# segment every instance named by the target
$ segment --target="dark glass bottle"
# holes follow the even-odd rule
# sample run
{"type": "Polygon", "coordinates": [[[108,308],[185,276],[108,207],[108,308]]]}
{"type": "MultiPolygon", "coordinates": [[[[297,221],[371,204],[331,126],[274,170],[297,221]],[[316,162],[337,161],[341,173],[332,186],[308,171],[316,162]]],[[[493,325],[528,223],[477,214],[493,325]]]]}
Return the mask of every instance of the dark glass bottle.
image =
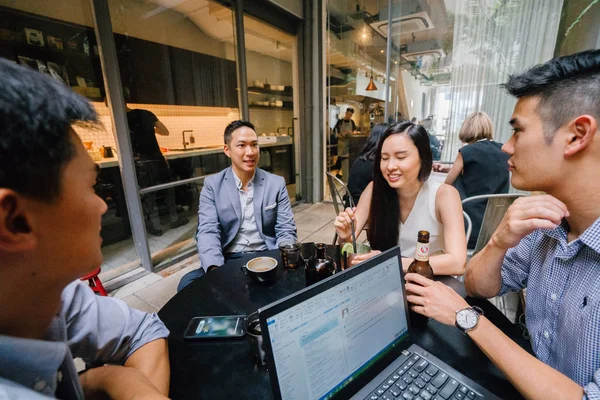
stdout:
{"type": "Polygon", "coordinates": [[[418,238],[416,246],[415,255],[415,259],[410,265],[408,269],[408,273],[416,273],[428,278],[429,279],[434,279],[434,274],[431,266],[429,262],[429,243],[430,233],[424,230],[418,231],[418,238]]]}
{"type": "MultiPolygon", "coordinates": [[[[408,268],[408,273],[416,273],[431,279],[435,278],[434,277],[433,271],[429,262],[429,243],[430,233],[427,231],[423,230],[418,232],[418,238],[415,253],[415,258],[408,268]]],[[[411,310],[410,315],[412,326],[418,329],[423,327],[428,323],[428,318],[411,310]]]]}
{"type": "Polygon", "coordinates": [[[326,254],[326,250],[327,246],[323,243],[315,243],[316,254],[309,258],[306,264],[305,270],[306,282],[306,286],[309,286],[322,280],[334,274],[336,270],[336,264],[334,260],[326,254]]]}

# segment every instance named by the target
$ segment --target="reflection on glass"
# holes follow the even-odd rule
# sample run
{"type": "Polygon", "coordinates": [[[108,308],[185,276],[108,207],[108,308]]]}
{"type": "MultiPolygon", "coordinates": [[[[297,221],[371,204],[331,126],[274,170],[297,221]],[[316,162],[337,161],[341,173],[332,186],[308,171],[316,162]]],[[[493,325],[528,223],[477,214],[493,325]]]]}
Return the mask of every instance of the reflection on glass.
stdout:
{"type": "Polygon", "coordinates": [[[333,128],[349,106],[355,109],[353,119],[362,134],[368,133],[373,124],[383,122],[392,123],[408,119],[421,124],[428,130],[434,159],[453,160],[460,145],[458,138],[459,129],[466,116],[477,110],[485,111],[499,128],[494,139],[504,143],[510,136],[508,123],[515,101],[498,86],[506,80],[509,74],[519,72],[553,57],[598,47],[600,14],[586,1],[565,2],[561,0],[551,0],[542,2],[513,0],[497,2],[481,2],[446,0],[442,2],[398,1],[388,1],[342,2],[331,0],[326,2],[327,14],[327,121],[327,163],[329,171],[339,174],[341,169],[338,138],[333,128]],[[376,91],[367,91],[372,66],[376,91]],[[386,83],[386,67],[389,67],[389,93],[380,92],[386,83]],[[389,35],[391,50],[389,54],[386,46],[389,35]]]}
{"type": "Polygon", "coordinates": [[[296,195],[301,195],[296,187],[296,167],[293,159],[299,159],[299,154],[294,151],[298,148],[297,127],[297,116],[294,110],[294,102],[298,92],[294,90],[297,79],[297,61],[295,55],[297,51],[296,37],[249,16],[244,16],[247,76],[248,86],[249,116],[256,129],[261,149],[261,157],[259,167],[267,171],[283,177],[287,183],[288,193],[293,203],[296,199],[296,195]]]}
{"type": "Polygon", "coordinates": [[[149,234],[148,238],[154,266],[160,268],[168,259],[172,259],[181,254],[195,251],[195,243],[194,239],[197,226],[198,199],[201,188],[200,183],[194,183],[156,191],[142,195],[142,201],[144,210],[146,230],[149,234]]]}
{"type": "MultiPolygon", "coordinates": [[[[200,181],[189,182],[185,180],[214,173],[230,165],[222,150],[224,129],[229,122],[239,118],[233,19],[231,10],[213,1],[203,0],[180,2],[161,0],[140,1],[128,0],[109,3],[122,87],[127,108],[128,136],[131,143],[144,221],[132,221],[145,224],[154,268],[164,268],[167,259],[171,261],[194,249],[186,246],[189,241],[193,241],[196,224],[200,181]],[[157,191],[157,185],[180,183],[157,191]]],[[[114,144],[114,137],[100,139],[114,144]]],[[[105,103],[98,103],[97,108],[106,109],[105,103]]]]}

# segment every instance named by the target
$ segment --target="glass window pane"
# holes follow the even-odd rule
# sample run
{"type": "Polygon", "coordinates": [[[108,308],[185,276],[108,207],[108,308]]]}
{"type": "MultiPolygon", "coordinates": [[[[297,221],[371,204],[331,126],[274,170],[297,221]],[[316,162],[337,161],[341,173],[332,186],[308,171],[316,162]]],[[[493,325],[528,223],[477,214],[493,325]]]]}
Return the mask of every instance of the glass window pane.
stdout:
{"type": "Polygon", "coordinates": [[[298,96],[297,89],[298,74],[296,37],[280,30],[264,22],[249,16],[244,16],[244,21],[249,111],[250,120],[255,126],[261,149],[259,167],[267,171],[284,177],[288,188],[288,193],[292,202],[301,196],[296,180],[296,174],[299,170],[294,160],[299,160],[299,138],[300,134],[296,104],[298,96]]]}
{"type": "MultiPolygon", "coordinates": [[[[102,168],[95,188],[98,195],[107,203],[108,209],[102,219],[102,249],[104,260],[100,277],[105,282],[130,269],[139,267],[139,262],[131,266],[126,265],[138,256],[131,240],[127,241],[131,236],[130,221],[128,217],[121,179],[116,158],[103,158],[100,153],[101,146],[114,147],[114,138],[110,130],[111,120],[108,111],[102,102],[104,86],[100,60],[89,1],[79,0],[50,2],[30,1],[4,1],[0,2],[0,56],[28,66],[50,75],[68,85],[74,91],[81,94],[91,100],[99,115],[100,122],[106,128],[98,127],[90,130],[77,125],[73,127],[80,136],[90,155],[102,168]]],[[[104,154],[109,157],[108,150],[104,154]]]]}
{"type": "Polygon", "coordinates": [[[355,109],[351,118],[364,136],[374,124],[411,120],[422,124],[429,131],[432,152],[435,160],[453,161],[461,144],[457,136],[462,123],[470,113],[481,110],[489,114],[495,125],[495,141],[504,142],[511,136],[508,121],[516,102],[499,87],[511,73],[516,73],[556,56],[571,54],[600,46],[600,7],[595,2],[551,0],[543,2],[514,0],[495,2],[448,0],[435,2],[391,0],[391,13],[389,1],[363,1],[329,0],[324,3],[327,11],[326,32],[327,117],[325,122],[328,170],[346,181],[355,151],[360,151],[360,147],[351,145],[356,135],[344,136],[334,127],[345,117],[348,107],[355,109]],[[389,98],[385,101],[386,65],[389,65],[389,98]],[[388,55],[386,44],[390,35],[391,51],[388,55]]]}
{"type": "MultiPolygon", "coordinates": [[[[228,123],[239,118],[235,49],[232,11],[214,1],[193,1],[175,2],[160,0],[142,2],[129,0],[109,3],[119,69],[127,110],[128,132],[117,132],[127,136],[131,143],[142,208],[142,221],[132,221],[145,225],[155,270],[160,269],[189,250],[185,244],[194,239],[200,181],[187,181],[214,173],[230,164],[223,152],[223,132],[228,123]],[[169,188],[157,190],[152,187],[176,182],[182,183],[169,188]],[[182,232],[182,225],[191,228],[182,232]]],[[[98,107],[107,109],[102,102],[98,107]]]]}

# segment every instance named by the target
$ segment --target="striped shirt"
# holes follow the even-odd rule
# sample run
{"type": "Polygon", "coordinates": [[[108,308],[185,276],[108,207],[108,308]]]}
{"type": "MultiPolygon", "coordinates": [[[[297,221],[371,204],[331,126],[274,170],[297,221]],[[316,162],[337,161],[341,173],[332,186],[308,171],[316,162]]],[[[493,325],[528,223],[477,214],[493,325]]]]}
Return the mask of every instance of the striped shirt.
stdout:
{"type": "Polygon", "coordinates": [[[524,238],[518,245],[507,252],[502,268],[502,287],[499,295],[527,287],[526,308],[527,327],[531,336],[533,349],[538,359],[567,376],[584,388],[584,399],[600,400],[600,217],[580,236],[571,242],[567,242],[568,223],[564,219],[561,225],[552,230],[537,230],[524,238]]]}

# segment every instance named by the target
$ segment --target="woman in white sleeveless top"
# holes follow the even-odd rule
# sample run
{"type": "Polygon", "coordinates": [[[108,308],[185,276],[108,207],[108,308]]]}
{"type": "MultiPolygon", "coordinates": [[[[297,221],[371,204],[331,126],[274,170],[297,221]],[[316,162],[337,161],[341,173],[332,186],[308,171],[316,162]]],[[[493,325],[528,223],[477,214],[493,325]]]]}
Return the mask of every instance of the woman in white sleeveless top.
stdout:
{"type": "Polygon", "coordinates": [[[355,256],[353,265],[359,263],[396,245],[400,245],[404,272],[413,260],[418,230],[426,230],[430,232],[430,263],[436,275],[463,275],[466,262],[466,243],[461,201],[456,189],[447,184],[428,181],[432,166],[432,156],[427,132],[423,127],[408,122],[393,124],[382,136],[376,155],[373,181],[366,187],[355,210],[348,208],[339,214],[334,223],[341,243],[351,241],[351,219],[355,221],[357,237],[368,222],[369,228],[367,234],[373,251],[368,254],[355,256]]]}

